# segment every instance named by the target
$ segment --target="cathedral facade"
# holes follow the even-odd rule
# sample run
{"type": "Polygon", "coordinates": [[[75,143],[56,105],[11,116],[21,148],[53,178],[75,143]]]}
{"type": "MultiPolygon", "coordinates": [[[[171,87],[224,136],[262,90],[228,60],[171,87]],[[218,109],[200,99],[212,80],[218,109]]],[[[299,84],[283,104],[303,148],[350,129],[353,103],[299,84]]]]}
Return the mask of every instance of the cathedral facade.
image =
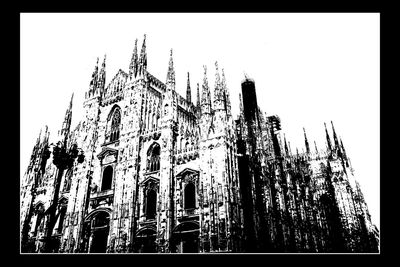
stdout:
{"type": "Polygon", "coordinates": [[[333,127],[333,143],[326,128],[327,148],[322,150],[312,150],[304,132],[306,152],[293,154],[281,132],[279,116],[267,116],[258,108],[254,81],[247,77],[243,80],[240,113],[236,119],[232,117],[229,91],[223,70],[215,63],[214,86],[209,85],[207,70],[205,66],[202,84],[197,84],[195,103],[188,72],[186,97],[180,96],[175,89],[175,76],[172,49],[169,61],[166,82],[162,82],[147,71],[146,35],[139,54],[136,41],[128,73],[121,70],[106,84],[106,57],[100,65],[96,64],[84,101],[84,116],[75,128],[71,128],[72,108],[72,97],[61,128],[54,142],[50,142],[47,128],[39,136],[33,150],[30,162],[21,184],[21,252],[74,253],[178,253],[277,252],[379,252],[378,230],[371,222],[369,213],[342,142],[338,139],[333,127]]]}

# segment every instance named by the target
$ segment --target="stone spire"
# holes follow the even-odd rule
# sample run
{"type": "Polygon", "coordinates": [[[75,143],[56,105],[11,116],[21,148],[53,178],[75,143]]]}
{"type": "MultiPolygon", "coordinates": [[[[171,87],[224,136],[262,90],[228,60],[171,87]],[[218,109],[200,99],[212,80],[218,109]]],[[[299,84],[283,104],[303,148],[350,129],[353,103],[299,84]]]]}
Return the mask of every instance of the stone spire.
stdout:
{"type": "Polygon", "coordinates": [[[335,149],[336,149],[340,150],[340,146],[335,130],[332,120],[331,123],[333,132],[333,136],[335,145],[335,149]]]}
{"type": "Polygon", "coordinates": [[[144,34],[144,38],[141,50],[139,61],[138,71],[138,75],[140,75],[144,76],[147,69],[147,61],[146,44],[146,34],[144,34]]]}
{"type": "Polygon", "coordinates": [[[48,127],[49,126],[45,125],[45,129],[44,140],[45,143],[48,143],[50,132],[48,131],[48,127]]]}
{"type": "Polygon", "coordinates": [[[34,165],[35,165],[39,150],[41,137],[42,135],[42,128],[41,128],[35,144],[32,150],[30,161],[28,166],[27,171],[28,172],[32,170],[34,165]]]}
{"type": "Polygon", "coordinates": [[[319,154],[318,148],[317,147],[315,139],[314,142],[316,154],[319,154]]]}
{"type": "Polygon", "coordinates": [[[136,38],[133,52],[131,60],[129,67],[129,76],[135,78],[137,74],[138,70],[138,62],[137,45],[138,39],[136,38]]]}
{"type": "Polygon", "coordinates": [[[42,128],[40,128],[39,136],[38,136],[37,140],[36,145],[39,145],[41,138],[42,132],[42,128]]]}
{"type": "Polygon", "coordinates": [[[211,112],[211,97],[208,84],[207,75],[207,68],[204,64],[203,66],[204,70],[204,74],[202,88],[201,108],[202,115],[203,114],[210,114],[211,112]]]}
{"type": "Polygon", "coordinates": [[[231,114],[231,105],[229,91],[226,84],[226,80],[224,72],[224,70],[222,67],[222,77],[221,86],[224,94],[225,104],[225,108],[228,116],[232,115],[231,114]]]}
{"type": "Polygon", "coordinates": [[[199,109],[200,105],[200,96],[199,83],[197,83],[197,96],[196,101],[197,101],[196,105],[199,109]]]}
{"type": "Polygon", "coordinates": [[[284,136],[284,140],[285,148],[285,152],[286,156],[289,156],[289,151],[287,143],[285,133],[284,136]]]}
{"type": "Polygon", "coordinates": [[[99,74],[98,81],[98,86],[101,96],[104,92],[105,86],[106,73],[105,69],[106,65],[106,55],[105,53],[101,69],[99,74]]]}
{"type": "Polygon", "coordinates": [[[218,62],[215,62],[216,73],[215,76],[214,98],[214,109],[216,110],[220,110],[224,108],[224,102],[222,89],[220,76],[218,66],[218,62]]]}
{"type": "Polygon", "coordinates": [[[341,137],[340,139],[340,145],[342,152],[342,159],[346,162],[346,166],[349,167],[349,160],[347,156],[346,151],[343,144],[341,137]]]}
{"type": "Polygon", "coordinates": [[[60,133],[60,137],[63,138],[64,144],[65,147],[68,135],[70,131],[70,129],[72,118],[72,108],[73,98],[74,94],[72,94],[68,109],[67,108],[66,112],[60,133]]]}
{"type": "Polygon", "coordinates": [[[69,108],[70,112],[72,112],[72,108],[73,102],[74,93],[73,92],[70,100],[69,108]]]}
{"type": "Polygon", "coordinates": [[[191,97],[191,91],[190,84],[189,71],[187,74],[187,84],[186,99],[188,103],[191,103],[192,102],[191,97]]]}
{"type": "Polygon", "coordinates": [[[347,155],[345,150],[341,137],[340,140],[340,145],[343,152],[343,156],[346,160],[347,159],[347,155]]]}
{"type": "Polygon", "coordinates": [[[167,84],[167,89],[172,90],[170,89],[175,90],[175,73],[173,63],[173,51],[171,48],[170,52],[170,56],[167,75],[167,79],[166,86],[167,84]]]}
{"type": "Polygon", "coordinates": [[[327,130],[326,123],[324,123],[325,129],[326,134],[327,144],[329,151],[332,151],[332,147],[330,138],[329,134],[327,130]]]}
{"type": "Polygon", "coordinates": [[[305,141],[306,153],[309,154],[310,154],[310,149],[308,141],[306,134],[305,128],[303,127],[305,141]]]}
{"type": "Polygon", "coordinates": [[[93,95],[94,95],[97,88],[98,76],[98,67],[99,59],[97,56],[97,59],[95,67],[93,72],[92,75],[90,83],[88,92],[85,93],[85,98],[89,98],[93,95]]]}

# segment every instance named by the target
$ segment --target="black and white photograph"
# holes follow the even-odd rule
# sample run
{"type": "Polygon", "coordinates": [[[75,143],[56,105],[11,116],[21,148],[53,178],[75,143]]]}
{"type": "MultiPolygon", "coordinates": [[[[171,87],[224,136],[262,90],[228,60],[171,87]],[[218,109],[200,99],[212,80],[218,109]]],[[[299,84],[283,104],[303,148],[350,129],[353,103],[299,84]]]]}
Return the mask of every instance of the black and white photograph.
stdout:
{"type": "Polygon", "coordinates": [[[380,254],[380,13],[20,13],[20,159],[19,232],[20,254],[346,254],[380,254]]]}

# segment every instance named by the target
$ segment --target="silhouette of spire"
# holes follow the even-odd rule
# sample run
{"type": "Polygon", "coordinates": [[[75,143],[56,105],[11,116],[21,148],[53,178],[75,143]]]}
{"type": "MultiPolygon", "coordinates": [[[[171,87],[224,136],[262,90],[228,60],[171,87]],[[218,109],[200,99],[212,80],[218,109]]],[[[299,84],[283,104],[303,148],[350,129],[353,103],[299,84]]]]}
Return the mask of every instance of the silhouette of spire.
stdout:
{"type": "Polygon", "coordinates": [[[187,84],[186,99],[188,103],[189,103],[193,102],[191,100],[191,91],[190,84],[189,71],[187,74],[187,84]]]}
{"type": "MultiPolygon", "coordinates": [[[[345,149],[341,138],[340,137],[340,142],[341,150],[343,151],[342,156],[342,161],[343,159],[346,163],[346,167],[349,167],[349,160],[347,156],[346,150],[345,149]]],[[[345,168],[345,171],[347,174],[346,170],[345,168]]]]}
{"type": "Polygon", "coordinates": [[[36,144],[39,145],[41,138],[42,132],[42,128],[40,128],[39,136],[38,136],[36,144]]]}
{"type": "Polygon", "coordinates": [[[137,45],[138,39],[136,38],[133,52],[131,60],[129,67],[129,76],[132,77],[136,77],[138,69],[138,62],[137,45]]]}
{"type": "Polygon", "coordinates": [[[343,152],[343,156],[346,160],[347,159],[347,155],[345,149],[341,138],[340,137],[340,142],[341,148],[343,152]]]}
{"type": "Polygon", "coordinates": [[[224,106],[223,99],[222,91],[221,82],[218,66],[218,62],[216,60],[215,65],[216,71],[215,75],[215,79],[214,96],[214,109],[223,109],[224,106]]]}
{"type": "Polygon", "coordinates": [[[69,107],[69,109],[72,113],[72,106],[73,102],[74,92],[73,92],[71,97],[69,107]]]}
{"type": "Polygon", "coordinates": [[[202,88],[201,108],[201,110],[203,114],[207,114],[211,113],[211,97],[208,84],[207,75],[207,68],[204,64],[203,66],[204,70],[204,74],[202,88]]]}
{"type": "Polygon", "coordinates": [[[284,142],[285,146],[284,144],[285,148],[285,152],[286,156],[289,156],[289,152],[287,143],[285,133],[284,136],[284,142]]]}
{"type": "Polygon", "coordinates": [[[219,72],[218,66],[218,62],[216,60],[215,65],[216,72],[215,75],[215,88],[214,95],[216,99],[218,94],[219,94],[220,84],[221,84],[219,72]]]}
{"type": "Polygon", "coordinates": [[[338,140],[335,130],[332,120],[331,123],[333,132],[333,136],[336,150],[337,149],[340,149],[339,141],[338,140]]]}
{"type": "Polygon", "coordinates": [[[144,38],[142,46],[141,51],[139,62],[139,67],[138,71],[139,75],[144,75],[144,74],[147,69],[147,61],[146,44],[146,34],[144,34],[144,38]]]}
{"type": "Polygon", "coordinates": [[[230,96],[229,91],[226,84],[226,80],[224,72],[224,70],[222,67],[222,77],[221,86],[223,91],[225,104],[225,108],[228,115],[231,115],[231,107],[230,96]]]}
{"type": "Polygon", "coordinates": [[[105,69],[106,65],[106,55],[105,53],[101,69],[99,74],[98,83],[98,87],[100,91],[100,95],[101,94],[104,92],[105,86],[106,73],[105,69]]]}
{"type": "Polygon", "coordinates": [[[326,136],[327,142],[327,144],[329,151],[332,151],[332,147],[330,138],[326,125],[326,123],[324,123],[325,127],[326,136]]]}
{"type": "Polygon", "coordinates": [[[71,97],[71,98],[68,109],[67,108],[66,112],[60,133],[64,140],[64,147],[66,144],[67,137],[70,131],[70,129],[72,118],[72,107],[74,92],[71,97]]]}
{"type": "Polygon", "coordinates": [[[170,85],[169,89],[171,89],[175,90],[175,73],[173,63],[173,51],[171,48],[170,52],[170,56],[168,69],[167,78],[167,86],[170,85]]]}
{"type": "Polygon", "coordinates": [[[196,103],[197,101],[196,106],[199,107],[200,107],[200,96],[199,83],[197,83],[197,94],[196,103]]]}
{"type": "Polygon", "coordinates": [[[290,152],[290,155],[292,150],[291,149],[290,141],[288,141],[289,154],[290,152]]]}
{"type": "Polygon", "coordinates": [[[317,154],[319,153],[318,150],[316,143],[316,141],[314,139],[315,150],[317,154]]]}
{"type": "Polygon", "coordinates": [[[306,134],[305,128],[303,127],[305,141],[306,153],[309,154],[310,154],[310,149],[308,141],[306,134]]]}
{"type": "Polygon", "coordinates": [[[45,126],[45,131],[44,138],[46,145],[48,143],[49,135],[50,134],[48,130],[48,126],[46,124],[45,126]]]}
{"type": "Polygon", "coordinates": [[[97,87],[98,77],[98,67],[99,59],[97,56],[96,64],[94,70],[92,74],[90,83],[88,92],[85,93],[85,98],[91,97],[95,92],[97,87]]]}
{"type": "Polygon", "coordinates": [[[33,147],[29,164],[27,170],[28,173],[33,167],[36,161],[36,157],[37,158],[40,146],[40,142],[42,134],[42,128],[40,128],[40,131],[38,137],[37,137],[35,145],[33,147]]]}

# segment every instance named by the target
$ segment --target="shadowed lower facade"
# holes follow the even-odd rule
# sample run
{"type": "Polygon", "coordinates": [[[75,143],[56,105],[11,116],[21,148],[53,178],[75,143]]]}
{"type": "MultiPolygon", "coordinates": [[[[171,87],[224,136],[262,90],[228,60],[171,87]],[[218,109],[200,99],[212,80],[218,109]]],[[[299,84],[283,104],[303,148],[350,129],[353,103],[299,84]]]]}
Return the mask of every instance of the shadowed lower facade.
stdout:
{"type": "Polygon", "coordinates": [[[242,93],[239,117],[233,119],[228,88],[223,70],[215,64],[214,87],[209,86],[207,70],[205,66],[202,83],[196,85],[196,102],[192,101],[192,86],[188,72],[185,98],[175,91],[175,76],[172,49],[168,66],[166,82],[162,82],[147,71],[146,36],[139,54],[136,41],[128,73],[120,69],[106,86],[106,57],[100,65],[96,64],[83,104],[84,116],[75,128],[71,129],[72,99],[66,113],[61,129],[51,143],[47,128],[39,135],[21,186],[21,252],[76,253],[192,253],[265,252],[379,252],[379,232],[372,222],[364,199],[342,142],[337,136],[332,123],[333,142],[325,125],[327,145],[324,149],[311,148],[304,130],[305,152],[292,154],[290,146],[282,136],[279,116],[264,116],[258,106],[254,81],[246,77],[242,82],[242,93]]]}

